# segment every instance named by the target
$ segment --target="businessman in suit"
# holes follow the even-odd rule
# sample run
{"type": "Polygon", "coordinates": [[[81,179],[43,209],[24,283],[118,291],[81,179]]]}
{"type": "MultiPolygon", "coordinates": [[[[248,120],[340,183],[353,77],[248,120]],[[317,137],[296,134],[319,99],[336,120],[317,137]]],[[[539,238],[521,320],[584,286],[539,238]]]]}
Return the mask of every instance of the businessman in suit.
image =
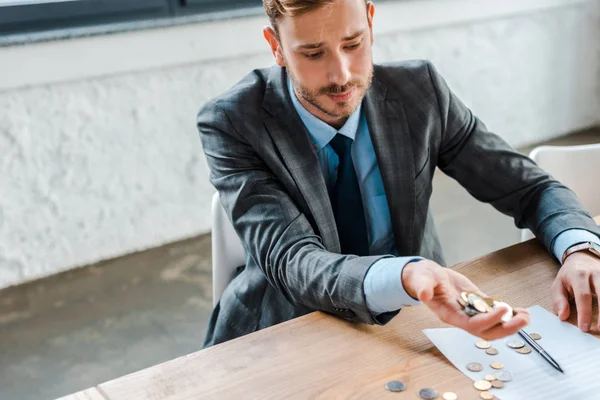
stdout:
{"type": "Polygon", "coordinates": [[[352,321],[384,325],[404,307],[424,303],[444,321],[488,340],[511,335],[528,323],[530,315],[523,309],[509,322],[501,323],[502,309],[469,318],[455,301],[461,291],[481,292],[469,279],[445,267],[442,251],[429,207],[435,167],[452,177],[478,199],[513,217],[518,228],[530,228],[562,265],[550,290],[556,313],[565,320],[571,312],[570,299],[574,299],[582,331],[591,329],[593,292],[600,290],[600,258],[593,254],[594,244],[600,244],[600,230],[573,193],[491,132],[458,99],[429,62],[415,61],[373,66],[372,57],[374,4],[361,0],[263,0],[270,24],[263,32],[278,65],[253,71],[227,92],[203,106],[197,121],[213,184],[245,248],[247,260],[225,290],[211,317],[204,346],[210,346],[318,310],[352,321]]]}

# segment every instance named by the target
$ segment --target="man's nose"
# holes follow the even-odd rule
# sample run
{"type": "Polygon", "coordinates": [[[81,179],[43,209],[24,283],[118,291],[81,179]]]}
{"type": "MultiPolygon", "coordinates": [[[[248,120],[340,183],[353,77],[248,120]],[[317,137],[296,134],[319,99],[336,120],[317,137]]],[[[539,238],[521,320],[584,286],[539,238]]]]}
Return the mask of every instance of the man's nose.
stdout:
{"type": "Polygon", "coordinates": [[[349,66],[349,62],[346,57],[340,56],[336,56],[331,62],[329,69],[329,78],[328,76],[330,82],[339,86],[343,86],[347,84],[351,76],[349,66]]]}

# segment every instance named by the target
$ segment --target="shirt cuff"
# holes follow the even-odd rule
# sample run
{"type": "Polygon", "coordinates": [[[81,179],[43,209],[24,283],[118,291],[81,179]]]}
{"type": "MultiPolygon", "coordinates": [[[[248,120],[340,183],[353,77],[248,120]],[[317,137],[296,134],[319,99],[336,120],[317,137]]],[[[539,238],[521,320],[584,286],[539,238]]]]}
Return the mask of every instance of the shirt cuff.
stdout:
{"type": "Polygon", "coordinates": [[[556,239],[553,246],[553,252],[558,261],[562,263],[562,258],[566,250],[572,246],[579,243],[586,242],[594,242],[600,245],[600,238],[594,234],[586,230],[580,229],[570,229],[561,233],[556,239]]]}
{"type": "Polygon", "coordinates": [[[375,315],[398,310],[404,306],[421,304],[421,302],[413,298],[407,293],[402,284],[401,275],[403,269],[408,263],[424,259],[421,257],[397,257],[395,258],[387,258],[381,259],[372,265],[365,276],[363,285],[365,294],[366,304],[371,313],[375,315]]]}

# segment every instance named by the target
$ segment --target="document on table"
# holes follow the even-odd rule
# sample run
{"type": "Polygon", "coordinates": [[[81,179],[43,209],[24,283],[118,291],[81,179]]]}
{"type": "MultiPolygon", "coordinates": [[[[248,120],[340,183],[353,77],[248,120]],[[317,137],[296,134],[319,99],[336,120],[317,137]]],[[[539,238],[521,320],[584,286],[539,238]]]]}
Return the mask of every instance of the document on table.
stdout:
{"type": "Polygon", "coordinates": [[[581,332],[577,327],[561,320],[555,315],[536,305],[530,308],[531,322],[524,330],[528,333],[539,333],[542,338],[538,342],[558,363],[566,373],[563,374],[556,370],[534,350],[529,354],[520,354],[506,345],[507,340],[523,340],[517,335],[489,342],[500,352],[496,355],[489,355],[483,350],[476,347],[474,343],[480,339],[458,328],[425,329],[423,332],[454,366],[473,381],[482,380],[486,374],[494,374],[500,372],[490,367],[491,362],[500,362],[504,364],[503,370],[512,374],[512,381],[506,383],[502,389],[490,389],[499,400],[538,399],[568,400],[581,399],[600,399],[600,340],[592,335],[581,332]],[[471,362],[478,362],[485,368],[480,372],[472,372],[465,367],[471,362]]]}

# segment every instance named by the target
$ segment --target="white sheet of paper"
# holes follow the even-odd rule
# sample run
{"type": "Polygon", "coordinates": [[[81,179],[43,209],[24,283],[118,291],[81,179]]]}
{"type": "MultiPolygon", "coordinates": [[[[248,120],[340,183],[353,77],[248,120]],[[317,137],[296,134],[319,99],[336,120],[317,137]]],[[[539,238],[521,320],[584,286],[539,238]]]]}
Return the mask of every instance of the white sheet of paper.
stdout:
{"type": "Polygon", "coordinates": [[[555,359],[565,372],[565,375],[556,370],[534,350],[529,354],[523,355],[508,347],[506,341],[513,339],[523,340],[517,335],[489,342],[500,352],[493,357],[475,346],[475,341],[482,340],[458,328],[425,329],[423,332],[454,366],[473,381],[482,380],[486,374],[498,373],[489,364],[497,360],[505,365],[503,370],[512,373],[513,380],[506,383],[503,389],[490,389],[498,399],[505,400],[537,399],[552,400],[600,399],[600,340],[592,335],[581,332],[577,327],[562,321],[555,315],[537,305],[530,308],[531,322],[524,330],[529,333],[538,333],[543,337],[538,343],[555,359]],[[465,367],[472,362],[480,362],[485,368],[480,372],[471,372],[465,367]]]}

